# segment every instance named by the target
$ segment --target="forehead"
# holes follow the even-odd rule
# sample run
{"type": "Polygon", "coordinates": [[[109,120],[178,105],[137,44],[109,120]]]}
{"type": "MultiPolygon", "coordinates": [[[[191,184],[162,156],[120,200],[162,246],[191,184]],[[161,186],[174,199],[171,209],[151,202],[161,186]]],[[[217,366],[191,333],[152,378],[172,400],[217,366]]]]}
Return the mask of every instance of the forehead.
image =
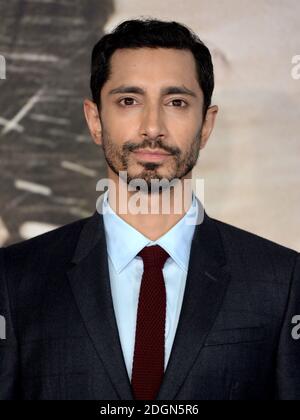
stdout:
{"type": "Polygon", "coordinates": [[[160,80],[163,82],[176,82],[185,83],[195,87],[198,85],[197,80],[197,72],[195,59],[191,51],[187,50],[181,50],[165,48],[145,48],[131,49],[117,49],[112,56],[110,64],[111,69],[110,82],[119,81],[128,81],[137,78],[142,82],[152,81],[156,82],[160,80]]]}

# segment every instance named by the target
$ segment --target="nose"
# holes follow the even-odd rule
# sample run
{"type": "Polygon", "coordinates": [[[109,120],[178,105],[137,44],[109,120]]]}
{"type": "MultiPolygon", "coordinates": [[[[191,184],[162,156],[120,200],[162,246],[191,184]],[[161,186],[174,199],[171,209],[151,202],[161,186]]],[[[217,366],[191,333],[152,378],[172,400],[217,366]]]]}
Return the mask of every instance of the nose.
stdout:
{"type": "Polygon", "coordinates": [[[141,123],[140,132],[142,136],[146,136],[150,138],[155,138],[162,137],[166,135],[166,130],[163,119],[163,112],[159,106],[154,105],[150,105],[147,107],[145,107],[143,114],[141,123]]]}

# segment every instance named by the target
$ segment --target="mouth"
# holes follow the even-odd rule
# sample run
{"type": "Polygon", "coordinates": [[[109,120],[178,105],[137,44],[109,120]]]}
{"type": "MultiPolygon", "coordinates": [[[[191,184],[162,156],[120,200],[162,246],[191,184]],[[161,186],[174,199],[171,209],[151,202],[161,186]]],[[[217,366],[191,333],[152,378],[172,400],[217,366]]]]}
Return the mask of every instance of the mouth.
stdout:
{"type": "Polygon", "coordinates": [[[171,156],[171,154],[166,152],[162,150],[150,150],[152,151],[146,150],[139,150],[135,152],[133,152],[136,156],[138,158],[142,160],[153,161],[161,161],[165,160],[171,156]]]}

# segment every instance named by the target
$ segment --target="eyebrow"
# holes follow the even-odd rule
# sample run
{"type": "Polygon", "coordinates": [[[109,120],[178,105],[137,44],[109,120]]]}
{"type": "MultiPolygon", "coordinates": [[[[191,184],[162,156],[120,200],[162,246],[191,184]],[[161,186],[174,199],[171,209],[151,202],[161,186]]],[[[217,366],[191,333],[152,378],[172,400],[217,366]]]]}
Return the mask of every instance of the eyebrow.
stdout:
{"type": "MultiPolygon", "coordinates": [[[[194,97],[197,97],[196,93],[184,86],[169,86],[161,89],[161,93],[163,96],[173,94],[182,94],[194,97]]],[[[145,90],[137,86],[130,86],[122,85],[109,91],[109,95],[128,93],[133,93],[143,95],[145,95],[145,90]]]]}

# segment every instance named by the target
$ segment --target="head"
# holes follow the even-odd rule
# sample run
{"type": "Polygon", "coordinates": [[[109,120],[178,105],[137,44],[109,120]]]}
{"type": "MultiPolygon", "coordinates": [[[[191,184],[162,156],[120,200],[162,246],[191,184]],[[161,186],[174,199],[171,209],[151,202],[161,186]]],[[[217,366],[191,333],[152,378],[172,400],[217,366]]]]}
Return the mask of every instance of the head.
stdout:
{"type": "Polygon", "coordinates": [[[92,53],[91,74],[91,83],[92,100],[84,100],[84,112],[94,142],[102,147],[108,167],[108,176],[116,180],[120,171],[127,171],[127,182],[137,179],[144,179],[150,188],[151,179],[161,179],[165,178],[169,181],[191,177],[191,171],[197,162],[200,150],[204,148],[212,131],[218,110],[217,106],[211,106],[211,100],[214,87],[214,76],[211,55],[204,43],[187,27],[176,22],[167,22],[154,19],[136,19],[123,22],[110,33],[104,36],[95,46],[92,53]],[[164,157],[150,158],[137,153],[143,149],[150,151],[158,150],[164,153],[164,157]]]}

